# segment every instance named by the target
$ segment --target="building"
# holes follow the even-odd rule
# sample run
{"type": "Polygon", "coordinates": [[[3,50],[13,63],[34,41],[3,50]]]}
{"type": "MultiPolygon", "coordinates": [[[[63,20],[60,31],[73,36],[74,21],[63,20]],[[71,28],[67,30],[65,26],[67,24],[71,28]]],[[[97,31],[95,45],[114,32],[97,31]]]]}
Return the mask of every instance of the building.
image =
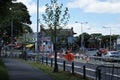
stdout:
{"type": "MultiPolygon", "coordinates": [[[[38,51],[43,52],[53,52],[54,48],[54,42],[51,36],[51,30],[42,28],[40,32],[38,32],[38,43],[37,40],[37,32],[33,33],[26,34],[25,33],[23,37],[19,38],[17,42],[21,43],[25,43],[28,47],[30,43],[30,47],[31,47],[31,43],[34,44],[35,50],[36,52],[38,48],[38,51]]],[[[58,31],[57,29],[56,33],[57,32],[56,36],[56,40],[57,50],[60,50],[62,48],[66,49],[67,48],[72,48],[72,46],[74,42],[74,34],[77,34],[75,33],[74,33],[73,28],[69,29],[62,29],[58,31]]]]}
{"type": "MultiPolygon", "coordinates": [[[[62,29],[56,30],[57,34],[56,32],[56,40],[57,50],[60,50],[62,48],[72,48],[72,46],[74,42],[74,35],[77,33],[74,33],[73,28],[69,29],[62,29]]],[[[49,37],[47,36],[51,37],[51,41],[53,41],[53,37],[50,35],[54,35],[54,33],[52,32],[55,32],[49,29],[47,29],[41,28],[41,33],[42,37],[49,37]]]]}
{"type": "Polygon", "coordinates": [[[116,47],[117,51],[120,51],[120,36],[118,36],[117,41],[116,47]]]}

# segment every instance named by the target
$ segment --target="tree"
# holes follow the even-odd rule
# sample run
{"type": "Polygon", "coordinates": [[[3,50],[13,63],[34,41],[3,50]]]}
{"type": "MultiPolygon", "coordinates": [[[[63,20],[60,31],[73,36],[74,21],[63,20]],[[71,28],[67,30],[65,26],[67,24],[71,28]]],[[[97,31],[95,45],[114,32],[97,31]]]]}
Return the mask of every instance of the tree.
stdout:
{"type": "Polygon", "coordinates": [[[87,33],[82,33],[84,34],[80,34],[77,38],[75,42],[76,46],[78,46],[79,50],[80,49],[81,43],[81,35],[84,35],[84,47],[87,48],[89,43],[88,40],[89,40],[91,36],[87,33]]]}
{"type": "Polygon", "coordinates": [[[83,33],[84,35],[84,44],[85,48],[88,48],[88,44],[89,44],[88,40],[89,40],[91,36],[87,33],[83,33]]]}
{"type": "Polygon", "coordinates": [[[10,38],[11,36],[11,23],[12,21],[13,28],[13,32],[14,36],[12,37],[18,37],[20,35],[24,34],[25,31],[27,31],[31,33],[32,31],[32,30],[29,25],[29,24],[33,23],[30,21],[30,16],[28,10],[27,12],[27,7],[22,3],[11,3],[7,6],[9,6],[9,10],[7,11],[8,13],[8,15],[4,16],[7,18],[3,20],[0,26],[1,30],[0,32],[2,33],[6,33],[6,36],[7,34],[10,38]]]}
{"type": "Polygon", "coordinates": [[[102,39],[102,34],[101,33],[94,33],[94,34],[91,34],[91,40],[95,41],[92,43],[94,47],[94,48],[99,48],[100,45],[100,39],[102,39]],[[94,43],[94,44],[93,43],[94,43]]]}
{"type": "Polygon", "coordinates": [[[65,27],[67,23],[69,20],[68,20],[70,16],[69,16],[68,12],[68,8],[65,8],[64,13],[61,12],[63,11],[62,8],[63,4],[60,4],[60,6],[57,2],[57,0],[51,0],[50,6],[49,4],[44,5],[46,6],[45,14],[42,15],[44,21],[48,26],[51,32],[50,31],[51,35],[50,33],[51,37],[51,38],[54,44],[55,59],[54,68],[54,72],[58,72],[57,56],[56,43],[56,37],[59,33],[60,29],[62,29],[62,27],[65,27]]]}
{"type": "MultiPolygon", "coordinates": [[[[104,35],[102,40],[103,44],[102,42],[103,46],[103,47],[108,48],[110,48],[110,35],[104,35]]],[[[111,46],[112,44],[111,48],[113,48],[113,46],[117,39],[118,35],[111,35],[111,46]]]]}
{"type": "Polygon", "coordinates": [[[8,4],[10,4],[12,0],[0,0],[0,24],[4,18],[5,19],[6,14],[7,15],[9,7],[8,8],[8,4]]]}
{"type": "MultiPolygon", "coordinates": [[[[2,41],[2,44],[0,46],[0,51],[4,44],[10,43],[12,40],[15,42],[15,39],[21,35],[22,36],[25,32],[26,31],[30,33],[32,32],[32,30],[29,25],[29,24],[33,23],[30,21],[30,16],[28,10],[27,12],[27,7],[22,3],[15,3],[9,2],[5,5],[7,5],[7,9],[4,11],[3,12],[7,13],[5,14],[4,15],[1,22],[0,23],[0,41],[2,41]],[[13,36],[11,36],[11,29],[12,27],[11,26],[13,25],[13,36]]],[[[1,7],[4,8],[4,7],[5,6],[1,7]]],[[[0,16],[1,18],[1,14],[0,16]]]]}
{"type": "Polygon", "coordinates": [[[32,30],[29,26],[30,23],[31,25],[30,17],[29,12],[28,14],[27,7],[22,3],[14,3],[11,1],[17,1],[15,0],[0,0],[0,43],[1,41],[0,47],[0,51],[4,44],[7,44],[7,42],[10,42],[11,40],[15,40],[15,36],[16,37],[18,37],[20,35],[24,34],[25,31],[23,31],[27,29],[28,32],[32,32],[32,30]],[[14,38],[10,38],[12,37],[11,34],[11,25],[13,25],[13,32],[14,36],[13,36],[14,38]]]}

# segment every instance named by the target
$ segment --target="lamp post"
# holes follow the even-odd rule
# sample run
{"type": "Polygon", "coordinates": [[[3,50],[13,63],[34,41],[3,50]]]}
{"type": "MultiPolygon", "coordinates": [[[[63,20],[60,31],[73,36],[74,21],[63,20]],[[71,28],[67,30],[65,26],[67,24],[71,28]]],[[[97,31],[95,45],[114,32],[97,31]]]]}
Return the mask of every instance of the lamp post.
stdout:
{"type": "Polygon", "coordinates": [[[36,48],[36,52],[38,52],[38,33],[39,21],[39,0],[37,0],[37,35],[36,48]]]}
{"type": "Polygon", "coordinates": [[[38,61],[38,57],[39,59],[38,54],[38,35],[39,23],[39,0],[37,0],[37,28],[36,41],[36,50],[37,56],[36,57],[36,61],[38,61]]]}
{"type": "Polygon", "coordinates": [[[9,9],[11,12],[11,45],[13,41],[12,42],[13,36],[13,13],[12,15],[13,11],[12,13],[12,8],[9,8],[9,9]]]}
{"type": "MultiPolygon", "coordinates": [[[[84,52],[84,39],[83,28],[83,24],[88,24],[88,22],[83,22],[79,23],[81,24],[81,47],[83,54],[84,52]]],[[[79,22],[74,22],[77,23],[79,22]]]]}
{"type": "Polygon", "coordinates": [[[109,46],[111,52],[111,27],[107,27],[103,26],[103,28],[109,28],[110,30],[110,45],[109,46]]]}
{"type": "Polygon", "coordinates": [[[88,24],[88,22],[81,22],[81,47],[84,54],[84,39],[83,28],[83,24],[88,24]]]}
{"type": "Polygon", "coordinates": [[[11,25],[10,23],[11,27],[11,32],[10,30],[11,34],[10,32],[11,36],[10,45],[11,45],[11,49],[10,54],[11,52],[11,57],[13,57],[13,46],[12,48],[13,44],[13,12],[12,8],[9,8],[9,9],[11,12],[11,25]]]}

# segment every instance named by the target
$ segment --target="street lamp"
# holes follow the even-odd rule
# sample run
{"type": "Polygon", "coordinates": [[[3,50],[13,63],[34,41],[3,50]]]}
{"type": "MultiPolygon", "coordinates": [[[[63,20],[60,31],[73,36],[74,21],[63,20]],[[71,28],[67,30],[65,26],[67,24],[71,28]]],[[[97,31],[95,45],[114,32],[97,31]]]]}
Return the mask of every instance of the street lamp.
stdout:
{"type": "Polygon", "coordinates": [[[39,27],[38,29],[39,25],[39,0],[37,0],[37,34],[36,47],[36,52],[38,52],[38,31],[39,27]]]}
{"type": "MultiPolygon", "coordinates": [[[[79,23],[81,24],[81,47],[83,54],[84,52],[84,39],[83,28],[83,24],[88,24],[88,22],[83,22],[79,23]]],[[[79,22],[74,22],[77,23],[79,22]]]]}
{"type": "Polygon", "coordinates": [[[110,30],[110,45],[109,46],[111,52],[111,27],[107,27],[103,26],[103,28],[109,28],[110,30]]]}
{"type": "Polygon", "coordinates": [[[38,54],[38,35],[39,23],[39,0],[37,0],[37,28],[36,41],[36,52],[37,54],[36,61],[38,61],[38,57],[39,59],[38,54]]]}
{"type": "Polygon", "coordinates": [[[12,8],[9,8],[9,9],[11,12],[11,45],[13,41],[12,42],[13,38],[13,13],[12,8]]]}
{"type": "Polygon", "coordinates": [[[11,46],[11,49],[10,54],[11,52],[11,57],[13,57],[13,45],[12,47],[13,43],[13,12],[12,8],[9,8],[9,9],[11,12],[11,38],[10,42],[11,46]]]}
{"type": "Polygon", "coordinates": [[[84,54],[84,39],[83,28],[83,24],[88,24],[88,22],[81,22],[81,47],[84,54]]]}

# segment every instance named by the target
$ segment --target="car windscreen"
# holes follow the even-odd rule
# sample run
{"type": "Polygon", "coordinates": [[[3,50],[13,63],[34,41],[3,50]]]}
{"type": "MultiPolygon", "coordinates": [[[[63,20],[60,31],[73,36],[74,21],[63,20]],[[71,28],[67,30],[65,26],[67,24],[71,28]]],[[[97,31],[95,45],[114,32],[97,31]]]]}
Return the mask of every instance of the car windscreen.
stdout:
{"type": "Polygon", "coordinates": [[[113,52],[110,54],[120,54],[119,52],[113,52]]]}

